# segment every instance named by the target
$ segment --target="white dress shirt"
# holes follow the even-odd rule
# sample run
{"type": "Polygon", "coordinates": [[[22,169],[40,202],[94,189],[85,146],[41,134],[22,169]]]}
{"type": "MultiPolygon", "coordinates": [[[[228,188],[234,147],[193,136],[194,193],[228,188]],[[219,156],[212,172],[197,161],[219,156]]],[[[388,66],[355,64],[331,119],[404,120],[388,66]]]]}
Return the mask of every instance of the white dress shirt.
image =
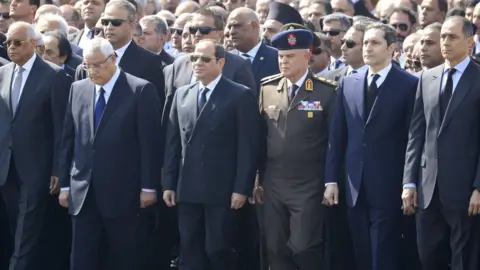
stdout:
{"type": "MultiPolygon", "coordinates": [[[[467,57],[455,66],[456,71],[452,76],[453,87],[452,92],[452,96],[455,91],[456,87],[457,86],[462,75],[465,71],[470,62],[471,61],[469,56],[467,56],[467,57]]],[[[442,81],[441,86],[442,92],[444,88],[445,88],[448,76],[448,73],[451,67],[446,63],[445,62],[444,70],[442,76],[442,81]]]]}
{"type": "Polygon", "coordinates": [[[367,79],[367,84],[369,87],[371,83],[375,74],[378,74],[379,76],[377,80],[376,81],[377,88],[380,88],[381,84],[382,85],[386,78],[392,67],[392,65],[391,63],[377,73],[373,73],[369,68],[368,72],[367,79]]]}
{"type": "Polygon", "coordinates": [[[348,66],[346,75],[351,75],[352,72],[355,71],[358,73],[364,73],[362,72],[367,71],[368,67],[369,66],[365,65],[357,69],[354,69],[350,66],[348,66]]]}
{"type": "Polygon", "coordinates": [[[117,54],[116,61],[117,66],[120,62],[122,58],[125,53],[126,50],[131,43],[132,41],[131,39],[127,44],[120,48],[116,50],[115,49],[116,56],[117,54]]]}
{"type": "MultiPolygon", "coordinates": [[[[35,53],[34,53],[32,57],[22,66],[24,70],[22,74],[22,81],[20,91],[18,103],[21,98],[21,94],[22,95],[25,84],[28,78],[29,74],[33,67],[33,65],[37,57],[35,53]]],[[[18,73],[19,68],[18,65],[17,65],[14,70],[14,73],[13,80],[15,79],[18,73]]],[[[12,86],[13,88],[13,83],[12,86]]]]}
{"type": "Polygon", "coordinates": [[[330,60],[329,70],[333,70],[344,67],[345,65],[344,61],[343,56],[337,59],[336,59],[332,56],[331,55],[330,60]],[[341,62],[337,68],[335,68],[335,64],[338,59],[341,62]]]}
{"type": "Polygon", "coordinates": [[[208,88],[209,90],[206,94],[206,99],[207,103],[210,97],[220,80],[222,76],[222,73],[220,73],[216,78],[205,86],[200,80],[199,83],[199,89],[200,91],[198,91],[197,101],[200,102],[201,95],[201,90],[202,92],[204,88],[208,88]]]}
{"type": "Polygon", "coordinates": [[[478,35],[474,35],[474,40],[475,52],[473,53],[478,54],[480,53],[480,41],[478,35]]]}
{"type": "MultiPolygon", "coordinates": [[[[309,72],[309,69],[307,69],[304,75],[296,82],[293,84],[297,85],[298,88],[296,89],[300,89],[302,86],[309,72]]],[[[287,82],[288,92],[289,92],[288,94],[289,98],[290,96],[291,87],[293,83],[289,80],[287,78],[287,82]]],[[[298,94],[298,91],[297,92],[298,94]]]]}
{"type": "Polygon", "coordinates": [[[84,30],[83,35],[82,35],[78,44],[78,46],[82,48],[83,49],[86,43],[90,40],[88,36],[89,33],[91,29],[88,28],[86,24],[84,27],[84,30]]]}
{"type": "MultiPolygon", "coordinates": [[[[247,54],[249,59],[252,64],[254,60],[256,56],[256,54],[257,54],[262,42],[260,42],[255,46],[250,50],[250,51],[245,54],[247,54]]],[[[243,57],[243,55],[245,53],[242,52],[240,52],[243,57]]]]}

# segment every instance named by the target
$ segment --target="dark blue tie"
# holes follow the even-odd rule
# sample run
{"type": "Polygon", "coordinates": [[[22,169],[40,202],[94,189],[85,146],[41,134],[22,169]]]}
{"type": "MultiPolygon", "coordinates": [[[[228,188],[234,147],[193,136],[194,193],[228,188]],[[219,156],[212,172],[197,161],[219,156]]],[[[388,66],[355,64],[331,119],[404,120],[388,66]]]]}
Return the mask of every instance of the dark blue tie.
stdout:
{"type": "Polygon", "coordinates": [[[105,92],[103,88],[100,88],[99,92],[99,96],[95,107],[94,118],[95,132],[96,132],[98,127],[105,108],[106,106],[106,102],[104,94],[105,92]]]}

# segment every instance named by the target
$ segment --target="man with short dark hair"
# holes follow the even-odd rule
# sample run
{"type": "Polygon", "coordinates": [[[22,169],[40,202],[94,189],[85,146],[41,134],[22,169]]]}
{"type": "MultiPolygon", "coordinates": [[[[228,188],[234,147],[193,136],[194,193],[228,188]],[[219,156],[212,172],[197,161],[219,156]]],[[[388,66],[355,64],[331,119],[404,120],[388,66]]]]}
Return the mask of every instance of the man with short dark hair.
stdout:
{"type": "Polygon", "coordinates": [[[29,23],[33,23],[34,21],[36,11],[40,6],[40,0],[12,0],[10,4],[10,17],[15,21],[23,21],[29,23]]]}
{"type": "Polygon", "coordinates": [[[395,197],[400,195],[405,152],[408,136],[408,131],[418,79],[392,64],[392,55],[395,49],[396,33],[391,26],[380,23],[375,23],[367,27],[363,40],[363,58],[368,67],[366,71],[344,77],[340,84],[329,137],[329,149],[327,155],[325,181],[326,188],[324,196],[325,204],[333,206],[339,203],[338,183],[344,174],[347,178],[345,188],[346,204],[348,208],[348,216],[355,254],[356,270],[383,269],[396,270],[400,268],[401,211],[399,207],[401,200],[395,197]]]}
{"type": "Polygon", "coordinates": [[[197,43],[195,50],[190,56],[197,82],[179,88],[176,93],[169,113],[163,183],[163,199],[168,206],[177,206],[180,237],[180,269],[200,269],[219,270],[234,269],[235,262],[232,238],[233,215],[235,211],[243,207],[252,191],[257,164],[260,145],[259,116],[256,98],[251,90],[226,78],[222,73],[225,60],[225,49],[214,40],[202,40],[197,43]]]}
{"type": "Polygon", "coordinates": [[[335,13],[342,13],[351,17],[353,16],[355,11],[354,8],[354,3],[350,0],[331,0],[330,4],[332,8],[332,12],[335,13]]]}
{"type": "Polygon", "coordinates": [[[74,79],[75,73],[75,69],[65,64],[72,56],[72,49],[70,44],[67,38],[62,34],[58,32],[50,32],[43,35],[43,39],[45,48],[45,51],[42,57],[43,59],[51,62],[59,66],[70,76],[74,79]]]}
{"type": "Polygon", "coordinates": [[[334,70],[345,66],[342,56],[341,46],[341,42],[346,32],[351,26],[350,18],[343,14],[337,13],[325,16],[323,20],[323,25],[322,32],[330,38],[332,46],[331,55],[331,59],[330,63],[329,70],[334,70]]]}
{"type": "Polygon", "coordinates": [[[397,7],[392,10],[388,17],[388,24],[395,28],[397,35],[397,39],[402,42],[409,35],[415,30],[416,20],[416,14],[409,9],[402,7],[397,7]]]}
{"type": "Polygon", "coordinates": [[[420,6],[419,13],[419,25],[423,28],[430,24],[437,22],[442,23],[445,19],[446,14],[448,10],[448,5],[447,0],[423,0],[420,6]]]}
{"type": "Polygon", "coordinates": [[[440,23],[436,23],[429,25],[422,30],[421,35],[420,41],[421,49],[421,53],[420,58],[421,64],[424,70],[430,69],[440,65],[445,62],[444,61],[441,51],[440,43],[441,39],[440,36],[442,24],[440,23]]]}
{"type": "Polygon", "coordinates": [[[475,264],[479,259],[478,254],[473,254],[472,243],[479,238],[474,237],[474,218],[480,214],[480,140],[480,115],[478,105],[480,101],[480,85],[477,79],[480,73],[480,67],[471,60],[469,53],[473,44],[474,26],[464,17],[454,16],[448,18],[442,26],[440,35],[442,54],[445,60],[444,64],[423,72],[419,81],[412,120],[409,132],[409,138],[405,161],[402,195],[404,214],[416,213],[418,245],[420,260],[424,270],[462,269],[467,270],[479,268],[475,264]]]}

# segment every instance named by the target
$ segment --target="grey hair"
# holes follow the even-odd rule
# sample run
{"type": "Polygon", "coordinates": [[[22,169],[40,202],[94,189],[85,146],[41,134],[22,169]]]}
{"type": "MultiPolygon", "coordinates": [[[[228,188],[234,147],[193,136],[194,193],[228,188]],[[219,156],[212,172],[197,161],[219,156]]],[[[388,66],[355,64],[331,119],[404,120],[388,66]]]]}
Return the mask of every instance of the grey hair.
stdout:
{"type": "Polygon", "coordinates": [[[135,6],[129,2],[125,0],[115,0],[108,2],[105,8],[106,9],[112,7],[116,8],[120,8],[126,10],[128,14],[127,19],[129,21],[135,21],[136,17],[136,11],[137,13],[135,6]]]}
{"type": "Polygon", "coordinates": [[[65,35],[69,34],[68,33],[68,24],[64,18],[61,15],[53,13],[48,13],[42,16],[38,19],[38,23],[43,20],[49,22],[57,22],[60,26],[60,32],[65,35]]]}
{"type": "Polygon", "coordinates": [[[108,40],[98,37],[93,38],[95,39],[89,40],[88,40],[83,49],[83,57],[92,56],[99,52],[100,52],[106,57],[107,57],[115,53],[113,48],[111,44],[108,40]]]}
{"type": "Polygon", "coordinates": [[[358,32],[362,32],[363,34],[365,33],[368,26],[372,24],[372,22],[362,21],[361,21],[353,24],[351,28],[352,29],[358,32]]]}
{"type": "Polygon", "coordinates": [[[378,23],[373,23],[369,25],[366,29],[366,31],[374,29],[380,30],[384,32],[384,39],[386,40],[387,46],[389,46],[394,43],[395,43],[397,39],[396,32],[395,28],[389,25],[377,22],[378,23]]]}
{"type": "Polygon", "coordinates": [[[324,25],[329,23],[338,21],[341,25],[341,28],[345,30],[349,29],[351,26],[351,24],[350,17],[341,13],[332,13],[334,14],[330,14],[324,17],[323,22],[324,25]]]}
{"type": "Polygon", "coordinates": [[[457,20],[461,22],[462,24],[462,31],[466,39],[474,36],[475,33],[473,24],[467,19],[465,17],[457,16],[450,16],[452,17],[448,17],[445,21],[444,24],[449,21],[452,20],[457,20]]]}
{"type": "Polygon", "coordinates": [[[424,30],[431,29],[433,29],[440,32],[442,27],[442,23],[436,22],[434,23],[433,23],[425,27],[424,30]]]}
{"type": "Polygon", "coordinates": [[[160,34],[167,35],[169,30],[166,21],[162,18],[159,17],[155,15],[147,15],[140,19],[139,23],[142,24],[148,23],[152,23],[155,25],[155,29],[156,33],[160,34]]]}
{"type": "MultiPolygon", "coordinates": [[[[27,40],[36,40],[37,36],[37,35],[34,28],[33,28],[31,24],[22,21],[19,21],[12,23],[9,28],[9,29],[22,28],[26,30],[27,40]]],[[[8,32],[7,33],[8,35],[8,32]]]]}

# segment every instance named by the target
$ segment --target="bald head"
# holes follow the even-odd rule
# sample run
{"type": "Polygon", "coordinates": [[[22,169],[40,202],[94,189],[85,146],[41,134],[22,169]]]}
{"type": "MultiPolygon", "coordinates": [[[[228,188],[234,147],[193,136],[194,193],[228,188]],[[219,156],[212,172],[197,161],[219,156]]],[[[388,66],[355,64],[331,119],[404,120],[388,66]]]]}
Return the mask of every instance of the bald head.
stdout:
{"type": "Polygon", "coordinates": [[[259,24],[259,20],[257,15],[254,10],[251,9],[246,7],[241,7],[234,10],[230,13],[229,18],[233,17],[236,18],[241,18],[249,22],[255,22],[258,24],[259,24]]]}
{"type": "Polygon", "coordinates": [[[256,14],[253,10],[244,7],[240,7],[232,11],[227,21],[227,29],[229,32],[231,39],[232,37],[233,46],[238,50],[245,53],[249,51],[254,47],[260,42],[260,25],[259,20],[256,14]]]}
{"type": "Polygon", "coordinates": [[[156,14],[156,16],[161,18],[165,20],[167,23],[171,21],[172,22],[174,22],[176,18],[174,14],[167,10],[162,10],[156,14]]]}
{"type": "Polygon", "coordinates": [[[197,2],[189,0],[181,3],[178,5],[175,11],[175,14],[177,17],[182,14],[188,13],[192,13],[200,9],[200,5],[197,2]]]}
{"type": "Polygon", "coordinates": [[[35,21],[37,21],[39,17],[40,17],[46,14],[61,14],[61,12],[60,8],[54,5],[48,4],[44,4],[46,5],[41,5],[37,10],[35,14],[35,21]]]}

